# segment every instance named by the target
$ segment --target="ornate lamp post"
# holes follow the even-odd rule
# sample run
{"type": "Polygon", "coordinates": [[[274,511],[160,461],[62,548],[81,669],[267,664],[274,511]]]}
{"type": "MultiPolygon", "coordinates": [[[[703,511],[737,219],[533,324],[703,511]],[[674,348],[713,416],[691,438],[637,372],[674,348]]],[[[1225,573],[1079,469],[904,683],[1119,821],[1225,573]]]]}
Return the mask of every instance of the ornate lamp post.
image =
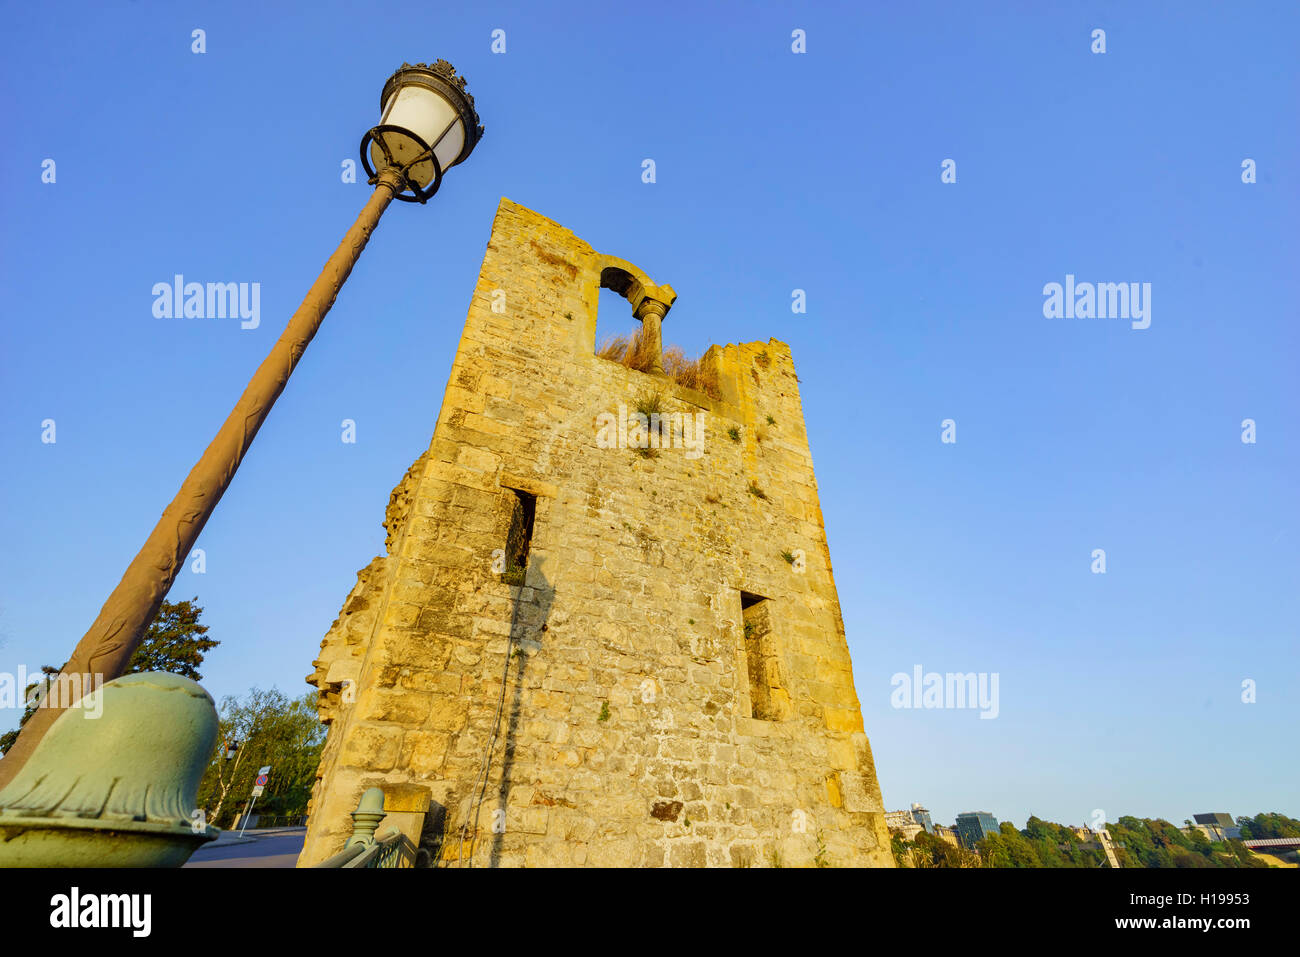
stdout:
{"type": "MultiPolygon", "coordinates": [[[[188,476],[61,672],[71,675],[96,675],[106,682],[120,676],[257,433],[338,294],[386,208],[393,199],[424,203],[437,191],[447,170],[468,158],[483,133],[472,97],[450,63],[440,60],[432,64],[405,64],[388,79],[381,94],[381,121],[363,136],[360,155],[374,191],[218,432],[188,476]]],[[[63,694],[50,697],[31,717],[0,766],[0,788],[14,777],[56,718],[72,703],[63,694]]]]}

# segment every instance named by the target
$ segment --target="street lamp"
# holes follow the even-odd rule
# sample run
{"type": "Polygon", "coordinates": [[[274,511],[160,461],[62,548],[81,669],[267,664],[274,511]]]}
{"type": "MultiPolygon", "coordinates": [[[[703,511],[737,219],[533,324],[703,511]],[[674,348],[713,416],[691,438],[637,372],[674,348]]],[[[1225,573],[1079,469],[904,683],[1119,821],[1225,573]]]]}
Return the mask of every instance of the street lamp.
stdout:
{"type": "MultiPolygon", "coordinates": [[[[381,120],[362,139],[361,158],[374,191],[216,435],[187,478],[62,669],[63,673],[100,676],[95,686],[123,675],[132,655],[256,435],[323,320],[392,199],[424,203],[437,191],[447,170],[467,158],[484,133],[465,81],[446,60],[430,64],[404,64],[389,78],[381,94],[381,120]]],[[[70,702],[59,700],[56,705],[37,708],[0,764],[0,788],[9,782],[28,759],[38,742],[70,702]]]]}
{"type": "Polygon", "coordinates": [[[444,171],[468,158],[483,131],[473,107],[473,98],[466,92],[464,79],[456,77],[455,70],[448,61],[438,60],[431,66],[423,64],[404,64],[386,83],[381,94],[381,122],[364,135],[361,145],[362,162],[372,184],[376,181],[376,170],[391,167],[402,168],[411,194],[399,193],[396,198],[406,201],[424,203],[438,190],[444,171]]]}

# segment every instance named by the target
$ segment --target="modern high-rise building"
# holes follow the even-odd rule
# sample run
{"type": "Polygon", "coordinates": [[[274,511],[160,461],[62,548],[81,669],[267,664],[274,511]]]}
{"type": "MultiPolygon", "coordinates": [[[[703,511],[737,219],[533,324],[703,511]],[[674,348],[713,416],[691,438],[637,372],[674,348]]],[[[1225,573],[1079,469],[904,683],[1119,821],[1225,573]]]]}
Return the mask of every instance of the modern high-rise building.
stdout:
{"type": "Polygon", "coordinates": [[[1201,813],[1193,815],[1194,828],[1201,831],[1210,841],[1220,841],[1240,838],[1241,830],[1229,814],[1223,813],[1201,813]]]}
{"type": "Polygon", "coordinates": [[[957,816],[955,826],[963,846],[973,848],[977,842],[987,835],[999,833],[999,823],[990,813],[981,811],[961,813],[957,816]]]}

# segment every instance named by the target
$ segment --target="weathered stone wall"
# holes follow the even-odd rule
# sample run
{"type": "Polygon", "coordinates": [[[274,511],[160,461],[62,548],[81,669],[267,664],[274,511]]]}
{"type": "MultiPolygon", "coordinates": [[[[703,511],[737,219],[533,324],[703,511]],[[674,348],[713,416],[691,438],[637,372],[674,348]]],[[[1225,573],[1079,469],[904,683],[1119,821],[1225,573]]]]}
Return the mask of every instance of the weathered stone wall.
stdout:
{"type": "Polygon", "coordinates": [[[593,355],[597,302],[602,281],[626,295],[669,297],[631,264],[602,255],[552,221],[505,199],[501,201],[431,445],[394,491],[386,517],[388,553],[365,568],[324,642],[312,681],[322,692],[321,716],[330,726],[301,864],[315,863],[341,849],[359,793],[369,787],[411,783],[428,788],[432,803],[422,842],[433,862],[484,866],[597,865],[644,866],[892,865],[880,793],[854,687],[790,351],[778,341],[711,348],[704,359],[720,376],[721,401],[593,355]],[[646,455],[633,448],[600,448],[602,413],[618,413],[657,391],[667,412],[705,413],[702,455],[677,446],[646,455]],[[524,585],[506,584],[499,572],[517,496],[513,489],[536,495],[536,515],[524,585]]]}

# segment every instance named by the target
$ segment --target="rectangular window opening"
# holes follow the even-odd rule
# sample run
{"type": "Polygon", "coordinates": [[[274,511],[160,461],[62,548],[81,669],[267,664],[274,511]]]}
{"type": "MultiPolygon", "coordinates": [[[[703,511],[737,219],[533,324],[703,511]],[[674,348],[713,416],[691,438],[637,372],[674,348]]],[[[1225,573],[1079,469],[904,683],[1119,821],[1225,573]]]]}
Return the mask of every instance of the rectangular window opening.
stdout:
{"type": "Polygon", "coordinates": [[[752,717],[761,720],[780,720],[789,714],[789,697],[782,680],[779,657],[772,631],[771,612],[771,601],[763,596],[741,591],[741,600],[745,654],[749,683],[752,717]]]}
{"type": "Polygon", "coordinates": [[[508,489],[513,497],[511,517],[505,550],[505,565],[501,581],[514,585],[522,585],[525,579],[536,510],[536,495],[516,489],[508,489]]]}

